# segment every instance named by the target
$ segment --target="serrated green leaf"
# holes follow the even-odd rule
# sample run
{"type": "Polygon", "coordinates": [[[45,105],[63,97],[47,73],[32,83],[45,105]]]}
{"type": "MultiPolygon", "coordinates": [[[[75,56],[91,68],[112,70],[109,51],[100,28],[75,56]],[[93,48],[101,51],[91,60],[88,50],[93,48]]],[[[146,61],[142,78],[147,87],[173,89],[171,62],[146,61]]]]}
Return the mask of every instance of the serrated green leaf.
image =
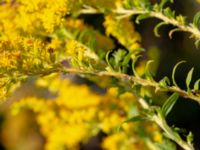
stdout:
{"type": "Polygon", "coordinates": [[[158,32],[159,28],[164,25],[167,25],[167,23],[163,22],[161,22],[157,24],[154,28],[154,33],[156,37],[160,37],[160,34],[158,32]]]}
{"type": "Polygon", "coordinates": [[[187,91],[190,92],[190,85],[193,73],[194,69],[193,67],[188,73],[186,79],[186,81],[187,91]]]}
{"type": "Polygon", "coordinates": [[[121,49],[119,49],[113,53],[114,60],[115,62],[115,64],[117,67],[124,58],[126,54],[126,51],[121,49]]]}
{"type": "Polygon", "coordinates": [[[162,113],[164,117],[166,117],[172,109],[175,104],[177,101],[179,97],[179,94],[177,93],[173,93],[166,101],[163,105],[162,108],[162,113]]]}
{"type": "Polygon", "coordinates": [[[172,73],[172,81],[174,85],[178,87],[178,86],[175,80],[175,74],[177,67],[181,64],[187,62],[185,61],[181,61],[177,63],[174,67],[172,73]]]}
{"type": "Polygon", "coordinates": [[[151,60],[149,61],[148,61],[145,67],[145,74],[146,78],[152,81],[153,81],[153,75],[151,71],[150,70],[150,65],[155,61],[151,60]]]}
{"type": "Polygon", "coordinates": [[[150,16],[147,12],[147,14],[141,14],[137,16],[136,21],[137,24],[140,24],[140,21],[149,17],[150,16]]]}
{"type": "MultiPolygon", "coordinates": [[[[113,53],[114,64],[112,65],[114,65],[114,69],[117,69],[120,73],[121,71],[121,70],[123,67],[123,61],[125,59],[127,51],[126,53],[126,51],[122,49],[119,49],[113,53]]],[[[124,66],[124,67],[128,67],[126,66],[124,66]]]]}
{"type": "Polygon", "coordinates": [[[195,91],[199,90],[199,86],[200,80],[199,78],[195,83],[194,85],[194,89],[195,91]]]}
{"type": "Polygon", "coordinates": [[[198,28],[200,23],[200,11],[197,13],[196,13],[193,19],[193,23],[194,27],[198,28]]]}

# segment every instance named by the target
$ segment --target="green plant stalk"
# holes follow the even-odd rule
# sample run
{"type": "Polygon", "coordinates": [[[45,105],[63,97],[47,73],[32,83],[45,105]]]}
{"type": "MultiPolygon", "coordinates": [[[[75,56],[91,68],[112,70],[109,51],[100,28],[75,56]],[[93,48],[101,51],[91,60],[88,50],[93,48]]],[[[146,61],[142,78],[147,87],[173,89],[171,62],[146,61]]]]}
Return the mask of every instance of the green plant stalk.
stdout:
{"type": "MultiPolygon", "coordinates": [[[[190,92],[188,92],[175,86],[168,86],[164,87],[159,84],[159,83],[155,81],[142,78],[126,74],[122,73],[114,72],[103,71],[95,70],[85,70],[77,68],[66,68],[60,65],[56,65],[55,68],[51,68],[43,70],[31,71],[23,71],[24,77],[33,76],[44,76],[53,73],[61,73],[78,74],[87,75],[104,76],[108,76],[117,78],[121,80],[126,80],[130,81],[134,84],[138,84],[138,85],[151,87],[155,88],[155,91],[158,92],[158,91],[163,92],[175,92],[179,94],[181,96],[195,101],[199,103],[200,103],[200,96],[194,94],[190,92]]],[[[20,75],[21,77],[23,76],[21,75],[20,75]]]]}
{"type": "Polygon", "coordinates": [[[171,86],[163,87],[158,83],[154,81],[133,76],[121,73],[114,72],[102,71],[96,71],[98,70],[92,71],[88,71],[79,69],[71,68],[64,68],[59,71],[61,72],[67,73],[80,74],[91,75],[102,76],[106,76],[115,77],[122,80],[128,80],[136,84],[143,86],[147,86],[155,88],[155,91],[175,92],[179,94],[181,96],[185,98],[188,98],[193,100],[197,102],[200,102],[200,97],[179,88],[175,86],[171,86]]]}
{"type": "MultiPolygon", "coordinates": [[[[153,17],[161,20],[167,24],[173,25],[179,29],[178,31],[188,32],[192,34],[195,38],[196,40],[200,40],[200,31],[199,29],[195,27],[190,24],[182,24],[179,22],[174,18],[167,17],[167,16],[162,13],[164,12],[151,10],[139,9],[135,8],[131,9],[117,8],[119,9],[112,10],[112,13],[117,15],[121,15],[118,18],[120,19],[126,17],[128,17],[134,15],[147,14],[150,16],[148,17],[153,17]]],[[[82,14],[89,14],[104,13],[99,10],[89,7],[87,7],[87,8],[80,11],[79,13],[82,14]]]]}
{"type": "MultiPolygon", "coordinates": [[[[185,150],[194,150],[194,149],[193,145],[190,144],[181,139],[181,137],[169,127],[161,112],[162,111],[158,111],[158,113],[153,115],[154,116],[149,116],[150,120],[151,120],[157,124],[166,134],[168,138],[174,141],[181,147],[185,150]]],[[[158,86],[157,83],[151,83],[152,81],[147,80],[139,78],[133,77],[135,76],[130,76],[126,74],[117,73],[113,72],[105,72],[107,71],[97,72],[85,71],[74,69],[66,69],[64,70],[68,73],[77,73],[78,70],[78,74],[85,74],[101,76],[108,76],[115,77],[119,79],[127,79],[132,82],[132,81],[138,84],[145,86],[149,86],[150,83],[151,85],[152,86],[158,86]]],[[[147,102],[142,98],[139,98],[138,100],[140,104],[143,108],[144,109],[151,109],[151,108],[147,102]]],[[[181,89],[177,90],[182,93],[184,93],[181,89]]],[[[172,88],[170,89],[176,90],[178,89],[174,88],[176,89],[172,88]]]]}
{"type": "MultiPolygon", "coordinates": [[[[181,147],[185,150],[194,150],[194,149],[193,145],[190,144],[181,139],[181,137],[174,131],[169,127],[161,112],[160,108],[157,112],[157,114],[149,115],[149,119],[156,123],[165,133],[168,138],[174,141],[181,147]]],[[[146,109],[151,110],[151,108],[148,104],[143,98],[139,98],[139,100],[138,100],[143,109],[146,109]]]]}

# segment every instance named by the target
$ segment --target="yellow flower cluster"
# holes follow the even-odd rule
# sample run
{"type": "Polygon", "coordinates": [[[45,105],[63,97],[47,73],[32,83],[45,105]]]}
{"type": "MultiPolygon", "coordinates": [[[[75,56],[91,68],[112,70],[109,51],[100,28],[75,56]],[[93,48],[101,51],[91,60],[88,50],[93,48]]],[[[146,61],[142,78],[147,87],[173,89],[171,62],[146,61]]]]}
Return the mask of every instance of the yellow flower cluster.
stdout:
{"type": "MultiPolygon", "coordinates": [[[[84,143],[88,141],[88,139],[95,135],[100,131],[104,132],[108,135],[104,139],[101,145],[103,149],[111,150],[132,149],[148,149],[147,144],[145,144],[145,140],[142,140],[142,137],[138,136],[137,131],[141,125],[145,127],[145,126],[139,123],[126,123],[122,124],[122,131],[116,132],[116,128],[129,117],[133,115],[137,115],[138,111],[136,99],[132,94],[127,92],[121,95],[118,95],[117,88],[112,88],[108,90],[106,94],[102,95],[96,94],[89,89],[86,85],[75,85],[65,79],[59,79],[59,75],[52,75],[44,78],[40,78],[37,82],[37,85],[43,87],[47,87],[56,98],[48,99],[35,98],[35,97],[24,99],[14,104],[13,108],[13,112],[16,113],[23,108],[27,108],[33,110],[36,114],[36,118],[41,128],[41,132],[45,137],[47,141],[45,147],[46,150],[65,149],[65,148],[75,150],[79,149],[80,143],[84,143]]],[[[150,135],[148,137],[151,142],[162,142],[159,136],[162,136],[158,129],[155,130],[159,133],[154,136],[152,131],[153,129],[151,124],[147,123],[149,129],[145,131],[150,135]]]]}
{"type": "Polygon", "coordinates": [[[0,40],[0,58],[1,56],[0,63],[0,84],[1,88],[0,93],[0,99],[2,99],[11,92],[11,88],[15,86],[14,85],[13,83],[17,83],[28,74],[34,74],[34,72],[38,72],[43,70],[45,67],[45,69],[52,68],[54,63],[56,60],[57,55],[59,47],[58,40],[57,42],[56,38],[47,44],[43,41],[32,37],[28,37],[16,36],[17,37],[8,38],[10,37],[5,37],[0,40]]]}
{"type": "Polygon", "coordinates": [[[77,19],[67,18],[65,22],[63,23],[65,28],[71,32],[69,33],[74,33],[78,31],[79,31],[81,35],[83,35],[82,39],[83,43],[87,43],[94,39],[95,37],[96,46],[94,50],[96,51],[96,50],[100,49],[102,51],[106,50],[110,50],[114,48],[114,44],[112,40],[109,38],[103,35],[99,32],[94,30],[91,26],[86,25],[83,21],[84,20],[77,19]],[[91,34],[84,35],[83,33],[86,32],[91,34]]]}
{"type": "Polygon", "coordinates": [[[0,67],[2,68],[11,69],[13,68],[25,70],[28,69],[33,69],[34,71],[34,68],[40,65],[47,66],[49,66],[50,60],[50,54],[54,52],[49,51],[49,49],[52,44],[53,43],[47,44],[45,46],[45,43],[39,39],[23,37],[16,37],[11,39],[7,38],[3,39],[0,41],[0,49],[1,53],[0,55],[2,59],[0,61],[0,67]]]}
{"type": "Polygon", "coordinates": [[[134,30],[134,26],[133,25],[129,19],[130,18],[118,19],[113,15],[109,15],[105,17],[104,27],[105,25],[107,35],[111,35],[113,36],[123,45],[131,52],[137,52],[140,47],[139,41],[140,43],[141,39],[141,38],[139,34],[134,30]]]}
{"type": "Polygon", "coordinates": [[[84,48],[83,45],[79,44],[78,42],[74,40],[71,40],[67,42],[66,47],[66,51],[67,55],[72,56],[76,56],[80,62],[81,60],[82,62],[84,54],[86,50],[85,46],[84,48]]]}
{"type": "Polygon", "coordinates": [[[58,1],[50,0],[51,1],[43,0],[32,0],[28,1],[20,0],[14,0],[16,1],[9,0],[0,6],[0,13],[1,11],[0,18],[0,31],[3,31],[5,36],[12,36],[17,33],[17,34],[21,32],[31,33],[35,32],[35,34],[39,32],[36,30],[42,30],[51,33],[54,31],[54,27],[60,25],[61,21],[62,23],[62,18],[68,13],[69,9],[69,0],[56,0],[58,1]]]}

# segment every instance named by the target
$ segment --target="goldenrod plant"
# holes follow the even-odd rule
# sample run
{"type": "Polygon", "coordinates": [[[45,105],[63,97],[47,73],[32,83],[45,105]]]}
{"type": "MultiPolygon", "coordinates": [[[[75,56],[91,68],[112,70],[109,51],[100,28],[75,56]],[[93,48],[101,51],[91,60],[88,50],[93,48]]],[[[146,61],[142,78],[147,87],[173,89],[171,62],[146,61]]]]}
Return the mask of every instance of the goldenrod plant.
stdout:
{"type": "Polygon", "coordinates": [[[173,4],[173,0],[159,0],[152,2],[149,0],[59,0],[55,1],[51,0],[0,0],[0,97],[2,103],[23,83],[29,78],[36,77],[35,82],[37,86],[47,89],[50,93],[50,97],[40,97],[34,96],[26,98],[14,103],[12,107],[12,111],[15,115],[24,109],[32,110],[40,127],[41,134],[45,137],[46,141],[45,146],[45,150],[76,150],[80,149],[80,145],[88,142],[90,138],[96,136],[101,132],[105,133],[106,135],[101,142],[100,147],[106,150],[129,150],[134,149],[169,150],[173,150],[177,149],[177,145],[183,149],[188,150],[194,150],[193,137],[193,133],[188,131],[184,138],[177,128],[168,124],[166,118],[180,97],[200,103],[199,86],[200,79],[191,84],[194,68],[191,69],[186,76],[185,82],[186,88],[181,88],[176,81],[177,68],[186,61],[179,61],[172,70],[172,74],[171,78],[166,76],[158,82],[154,78],[159,61],[158,50],[153,49],[153,54],[143,57],[145,49],[141,42],[143,38],[140,33],[136,31],[135,25],[140,26],[140,22],[149,18],[156,18],[161,21],[154,28],[155,36],[160,37],[159,28],[165,25],[170,25],[174,27],[168,32],[171,39],[176,32],[188,32],[198,48],[200,41],[200,32],[199,28],[200,18],[200,12],[195,13],[192,23],[188,22],[185,16],[176,14],[176,11],[170,8],[169,4],[173,4]],[[91,89],[86,85],[81,85],[69,80],[69,74],[75,74],[91,82],[106,91],[98,94],[98,90],[91,89]],[[97,27],[91,23],[86,23],[84,16],[101,15],[104,19],[97,27]],[[158,104],[154,101],[160,101],[158,104]]]}

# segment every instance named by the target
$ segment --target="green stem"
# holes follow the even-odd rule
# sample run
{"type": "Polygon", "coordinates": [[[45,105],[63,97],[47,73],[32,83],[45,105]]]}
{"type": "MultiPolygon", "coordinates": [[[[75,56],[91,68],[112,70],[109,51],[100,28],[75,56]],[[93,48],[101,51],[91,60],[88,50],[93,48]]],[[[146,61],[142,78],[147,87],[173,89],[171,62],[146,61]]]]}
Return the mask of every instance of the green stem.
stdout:
{"type": "Polygon", "coordinates": [[[92,75],[101,76],[106,76],[115,77],[122,80],[126,79],[127,80],[131,81],[136,84],[138,84],[143,86],[147,86],[155,88],[156,91],[174,92],[178,93],[181,96],[185,98],[188,98],[198,102],[200,102],[200,97],[181,89],[175,86],[171,86],[163,87],[158,83],[157,82],[146,79],[145,79],[138,77],[133,76],[121,73],[114,72],[102,71],[98,71],[96,70],[92,71],[88,71],[79,69],[71,68],[64,68],[60,70],[62,72],[78,74],[92,75]]]}
{"type": "MultiPolygon", "coordinates": [[[[188,32],[192,34],[197,40],[200,40],[200,33],[199,29],[189,24],[182,24],[179,22],[174,18],[167,17],[167,16],[162,13],[164,12],[159,11],[150,10],[152,11],[147,10],[144,10],[140,8],[141,9],[136,8],[130,9],[119,8],[111,11],[113,13],[117,15],[121,15],[122,16],[118,18],[128,17],[134,15],[147,14],[150,16],[148,17],[153,17],[161,20],[167,24],[170,24],[178,28],[180,32],[181,31],[188,32]]],[[[91,14],[104,13],[99,10],[89,7],[86,9],[84,9],[79,12],[81,14],[91,14]]]]}

